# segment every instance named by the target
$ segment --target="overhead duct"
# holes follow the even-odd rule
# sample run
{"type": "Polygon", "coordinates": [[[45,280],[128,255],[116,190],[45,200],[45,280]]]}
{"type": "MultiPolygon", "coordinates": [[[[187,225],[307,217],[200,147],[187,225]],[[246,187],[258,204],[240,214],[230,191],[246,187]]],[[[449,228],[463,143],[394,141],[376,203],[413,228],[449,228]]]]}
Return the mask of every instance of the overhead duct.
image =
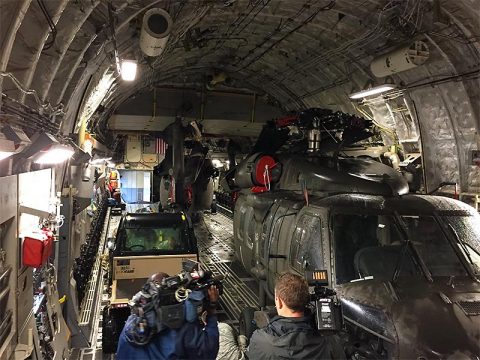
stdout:
{"type": "Polygon", "coordinates": [[[144,16],[142,26],[140,38],[140,47],[143,53],[148,56],[153,57],[159,56],[164,51],[173,25],[173,22],[170,16],[165,10],[158,8],[154,8],[147,11],[144,16]]]}
{"type": "Polygon", "coordinates": [[[393,51],[376,58],[371,62],[370,67],[371,70],[374,75],[379,78],[388,76],[392,74],[397,73],[414,68],[425,63],[429,57],[430,53],[427,44],[422,41],[414,41],[411,45],[397,49],[393,51]]]}

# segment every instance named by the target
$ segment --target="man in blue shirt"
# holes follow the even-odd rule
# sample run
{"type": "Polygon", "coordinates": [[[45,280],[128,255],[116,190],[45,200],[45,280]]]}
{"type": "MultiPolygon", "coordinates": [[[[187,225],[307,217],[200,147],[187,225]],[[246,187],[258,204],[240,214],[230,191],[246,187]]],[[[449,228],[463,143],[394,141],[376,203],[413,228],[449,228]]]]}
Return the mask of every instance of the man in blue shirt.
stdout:
{"type": "Polygon", "coordinates": [[[152,339],[145,345],[138,345],[131,342],[127,339],[126,330],[129,326],[129,322],[135,321],[135,315],[130,316],[120,336],[117,351],[117,360],[146,359],[215,359],[217,355],[219,347],[219,337],[218,324],[216,314],[216,306],[219,296],[219,291],[215,286],[211,286],[208,290],[209,305],[206,312],[206,320],[204,317],[204,322],[198,321],[189,322],[185,321],[181,327],[177,329],[173,329],[167,328],[154,335],[152,339]]]}

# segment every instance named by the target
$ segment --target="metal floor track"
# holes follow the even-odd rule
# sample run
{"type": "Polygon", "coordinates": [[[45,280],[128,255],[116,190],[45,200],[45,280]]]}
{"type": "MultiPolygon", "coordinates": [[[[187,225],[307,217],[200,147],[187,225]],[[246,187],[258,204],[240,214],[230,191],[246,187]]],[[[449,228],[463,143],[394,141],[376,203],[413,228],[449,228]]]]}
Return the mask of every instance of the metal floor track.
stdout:
{"type": "Polygon", "coordinates": [[[108,300],[107,288],[104,277],[104,271],[101,265],[101,261],[100,257],[105,254],[108,254],[108,250],[106,246],[106,239],[113,237],[117,230],[121,216],[106,216],[104,228],[105,235],[103,241],[99,249],[96,261],[96,273],[95,275],[99,277],[100,285],[96,288],[99,293],[97,297],[98,300],[95,305],[90,307],[90,311],[94,310],[96,318],[93,320],[92,341],[91,348],[73,349],[70,359],[73,360],[100,360],[115,359],[115,355],[113,354],[106,355],[102,353],[102,310],[108,300]]]}
{"type": "Polygon", "coordinates": [[[232,220],[228,217],[220,213],[214,214],[205,213],[203,222],[196,226],[195,230],[197,237],[201,261],[208,270],[212,271],[215,276],[221,274],[225,277],[224,284],[224,292],[220,299],[220,304],[222,308],[219,312],[219,321],[223,321],[231,324],[236,328],[241,311],[247,306],[258,307],[257,282],[248,274],[234,257],[233,236],[233,227],[232,220]]]}

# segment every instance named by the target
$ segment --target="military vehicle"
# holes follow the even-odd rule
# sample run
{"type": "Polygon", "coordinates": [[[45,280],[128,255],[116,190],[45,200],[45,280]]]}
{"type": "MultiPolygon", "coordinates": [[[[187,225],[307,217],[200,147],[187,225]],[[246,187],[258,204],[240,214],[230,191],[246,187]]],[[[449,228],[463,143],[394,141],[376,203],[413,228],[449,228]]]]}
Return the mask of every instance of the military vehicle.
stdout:
{"type": "Polygon", "coordinates": [[[198,254],[197,243],[190,220],[182,212],[170,213],[164,212],[162,213],[127,213],[121,218],[115,240],[111,239],[108,244],[109,250],[108,283],[111,289],[109,303],[103,310],[103,317],[102,348],[104,353],[111,353],[116,351],[118,339],[127,318],[130,314],[129,302],[132,297],[143,285],[154,272],[164,272],[170,274],[179,273],[182,269],[182,261],[188,259],[198,261],[198,254]]]}
{"type": "MultiPolygon", "coordinates": [[[[234,212],[234,237],[236,254],[243,265],[259,282],[260,306],[265,307],[273,298],[275,278],[280,272],[289,271],[303,275],[306,271],[321,269],[328,270],[329,280],[341,303],[344,321],[344,344],[347,355],[352,358],[438,359],[442,358],[480,358],[480,217],[471,206],[450,198],[409,193],[408,183],[402,173],[372,158],[339,156],[341,146],[323,151],[321,133],[316,151],[308,151],[307,144],[298,151],[275,151],[285,144],[273,145],[265,141],[271,152],[258,152],[247,157],[227,179],[227,183],[240,189],[234,212]]],[[[351,123],[345,121],[337,126],[353,134],[351,123]]],[[[327,113],[327,121],[322,123],[322,116],[313,116],[323,129],[332,115],[327,113]]],[[[369,129],[359,127],[353,141],[363,137],[356,135],[369,129]]],[[[270,136],[281,127],[270,126],[270,136]]],[[[301,116],[288,123],[298,126],[301,116]]]]}

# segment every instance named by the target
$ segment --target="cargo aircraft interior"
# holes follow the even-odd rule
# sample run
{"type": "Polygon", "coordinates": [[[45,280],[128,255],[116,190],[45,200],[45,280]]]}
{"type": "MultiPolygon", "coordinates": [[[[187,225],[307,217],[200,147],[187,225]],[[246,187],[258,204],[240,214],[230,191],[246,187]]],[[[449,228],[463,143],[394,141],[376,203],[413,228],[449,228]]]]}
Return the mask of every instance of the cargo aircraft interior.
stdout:
{"type": "MultiPolygon", "coordinates": [[[[208,295],[212,285],[222,290],[215,308],[219,323],[229,324],[234,334],[248,338],[268,325],[277,300],[275,283],[285,271],[306,279],[311,294],[306,308],[318,337],[334,338],[346,359],[480,359],[480,0],[0,0],[0,360],[85,360],[116,359],[119,340],[130,330],[143,339],[142,347],[176,326],[164,319],[181,309],[181,324],[192,292],[208,295]],[[124,324],[133,316],[141,320],[135,328],[124,324]],[[155,273],[169,274],[157,281],[155,273]]],[[[216,359],[237,359],[221,349],[216,359]]]]}

